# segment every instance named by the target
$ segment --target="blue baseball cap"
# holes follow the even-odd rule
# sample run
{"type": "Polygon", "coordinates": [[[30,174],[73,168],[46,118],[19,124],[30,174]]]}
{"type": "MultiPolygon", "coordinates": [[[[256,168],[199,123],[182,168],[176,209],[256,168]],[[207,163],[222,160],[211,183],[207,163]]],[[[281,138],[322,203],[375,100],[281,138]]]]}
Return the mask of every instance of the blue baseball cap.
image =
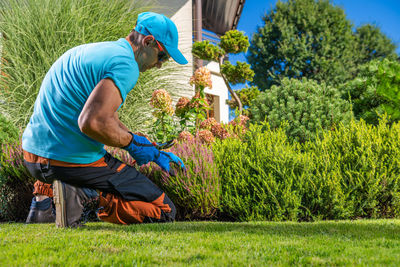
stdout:
{"type": "Polygon", "coordinates": [[[155,39],[163,44],[167,51],[170,56],[178,63],[183,65],[188,63],[188,62],[181,52],[178,49],[178,33],[176,25],[170,19],[163,15],[152,12],[143,12],[138,15],[137,21],[135,29],[138,32],[144,35],[153,35],[155,39]]]}

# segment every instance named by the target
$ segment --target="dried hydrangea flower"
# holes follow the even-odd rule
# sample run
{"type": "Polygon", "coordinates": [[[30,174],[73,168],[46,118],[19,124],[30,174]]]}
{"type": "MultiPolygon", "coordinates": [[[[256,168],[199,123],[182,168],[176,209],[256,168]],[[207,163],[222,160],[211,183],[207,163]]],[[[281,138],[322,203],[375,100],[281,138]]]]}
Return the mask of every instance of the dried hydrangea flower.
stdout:
{"type": "Polygon", "coordinates": [[[150,102],[151,106],[169,114],[171,114],[171,116],[173,114],[172,101],[171,97],[167,91],[163,89],[158,89],[153,92],[150,102]],[[172,114],[171,113],[171,109],[172,111],[172,114]]]}
{"type": "Polygon", "coordinates": [[[202,143],[209,144],[213,143],[215,141],[215,137],[213,135],[211,131],[207,130],[201,130],[197,132],[197,136],[201,141],[202,143]]]}
{"type": "Polygon", "coordinates": [[[187,131],[183,131],[179,134],[178,139],[178,141],[185,142],[193,141],[194,140],[194,136],[189,132],[187,131]]]}
{"type": "Polygon", "coordinates": [[[203,87],[207,87],[211,89],[212,87],[211,74],[209,70],[205,67],[201,67],[197,69],[194,74],[191,78],[189,83],[191,84],[189,85],[195,85],[203,87]]]}
{"type": "Polygon", "coordinates": [[[215,120],[215,118],[210,117],[212,118],[209,118],[205,120],[200,123],[200,128],[203,129],[211,130],[211,128],[214,124],[215,125],[219,123],[215,120]]]}
{"type": "Polygon", "coordinates": [[[190,101],[190,99],[186,97],[180,97],[175,107],[176,108],[175,111],[176,115],[180,117],[185,115],[185,113],[189,110],[190,106],[189,107],[190,101]]]}
{"type": "Polygon", "coordinates": [[[228,133],[227,129],[223,128],[224,127],[220,124],[218,123],[211,126],[211,131],[214,136],[222,140],[223,140],[229,137],[229,133],[228,133]]]}
{"type": "Polygon", "coordinates": [[[244,115],[240,115],[240,116],[236,118],[230,122],[229,123],[230,125],[235,126],[239,125],[245,127],[246,127],[248,120],[249,122],[249,117],[248,117],[244,115]]]}
{"type": "Polygon", "coordinates": [[[158,109],[153,111],[153,113],[152,113],[154,117],[158,118],[162,118],[164,114],[171,116],[174,114],[174,110],[172,106],[171,105],[166,107],[165,106],[164,110],[158,110],[158,109]]]}
{"type": "Polygon", "coordinates": [[[249,121],[249,117],[242,115],[240,115],[240,116],[236,118],[230,122],[229,121],[229,125],[232,125],[234,129],[236,135],[237,134],[241,135],[244,134],[247,130],[247,122],[249,121]]]}

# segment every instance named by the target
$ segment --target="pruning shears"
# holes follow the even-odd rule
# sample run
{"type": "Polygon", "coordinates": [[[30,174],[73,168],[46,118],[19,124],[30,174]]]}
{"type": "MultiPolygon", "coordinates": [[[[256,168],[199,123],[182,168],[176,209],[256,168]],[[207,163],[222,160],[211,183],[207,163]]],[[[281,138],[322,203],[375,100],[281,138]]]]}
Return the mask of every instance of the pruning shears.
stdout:
{"type": "Polygon", "coordinates": [[[162,143],[153,142],[152,144],[159,150],[164,150],[169,148],[175,145],[176,142],[174,138],[173,140],[170,140],[166,142],[162,143]]]}
{"type": "Polygon", "coordinates": [[[151,142],[149,137],[146,135],[139,132],[136,133],[136,135],[142,136],[147,138],[152,144],[154,146],[159,150],[164,150],[172,147],[176,143],[175,139],[173,139],[163,143],[153,142],[151,142]]]}

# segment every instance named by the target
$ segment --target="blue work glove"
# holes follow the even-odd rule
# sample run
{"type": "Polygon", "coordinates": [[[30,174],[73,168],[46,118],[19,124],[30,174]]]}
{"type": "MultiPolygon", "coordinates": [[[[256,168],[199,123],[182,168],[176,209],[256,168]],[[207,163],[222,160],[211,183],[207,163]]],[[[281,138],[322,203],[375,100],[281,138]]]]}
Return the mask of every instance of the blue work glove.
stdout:
{"type": "Polygon", "coordinates": [[[163,170],[171,174],[171,175],[175,175],[170,169],[170,163],[174,163],[185,171],[186,171],[185,165],[184,164],[182,160],[171,152],[160,151],[160,155],[154,162],[158,164],[163,170]]]}
{"type": "Polygon", "coordinates": [[[160,156],[160,152],[146,137],[137,135],[132,133],[132,142],[125,147],[121,147],[125,150],[128,151],[130,155],[134,158],[139,166],[146,164],[151,161],[155,161],[160,156]]]}

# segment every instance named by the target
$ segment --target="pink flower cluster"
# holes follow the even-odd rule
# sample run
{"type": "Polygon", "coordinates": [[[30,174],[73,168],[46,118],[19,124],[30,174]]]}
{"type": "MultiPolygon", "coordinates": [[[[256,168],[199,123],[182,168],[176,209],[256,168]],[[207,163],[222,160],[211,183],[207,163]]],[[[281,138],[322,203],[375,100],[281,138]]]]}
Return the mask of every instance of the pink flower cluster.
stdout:
{"type": "Polygon", "coordinates": [[[232,131],[228,131],[228,128],[224,125],[217,122],[214,118],[210,118],[203,121],[200,125],[201,130],[197,134],[201,142],[208,144],[214,142],[216,138],[223,140],[230,137],[237,138],[246,132],[247,128],[247,123],[249,120],[248,116],[241,115],[235,119],[228,124],[233,127],[232,131]]]}
{"type": "Polygon", "coordinates": [[[200,123],[200,128],[209,131],[213,136],[222,140],[227,138],[229,135],[228,131],[219,123],[214,119],[216,118],[209,118],[200,123]]]}
{"type": "Polygon", "coordinates": [[[194,74],[191,78],[189,83],[191,84],[189,85],[196,85],[203,88],[207,87],[211,89],[212,87],[211,74],[209,70],[205,67],[201,67],[197,69],[194,74]]]}
{"type": "Polygon", "coordinates": [[[163,89],[159,89],[154,91],[151,98],[150,103],[151,106],[159,110],[154,112],[153,114],[157,117],[164,113],[171,115],[175,112],[172,106],[172,101],[171,97],[167,91],[163,89]]]}

